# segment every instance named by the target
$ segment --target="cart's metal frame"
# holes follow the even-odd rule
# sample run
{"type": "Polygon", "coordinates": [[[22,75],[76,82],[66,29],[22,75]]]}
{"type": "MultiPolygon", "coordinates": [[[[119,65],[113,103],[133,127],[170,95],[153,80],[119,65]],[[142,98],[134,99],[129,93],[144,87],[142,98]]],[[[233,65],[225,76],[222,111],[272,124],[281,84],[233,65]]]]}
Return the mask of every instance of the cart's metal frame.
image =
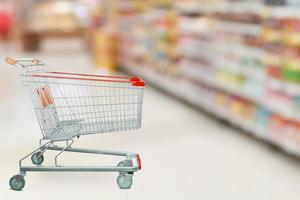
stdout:
{"type": "MultiPolygon", "coordinates": [[[[66,140],[66,147],[60,147],[54,144],[55,141],[50,140],[43,144],[41,142],[45,139],[40,139],[40,147],[36,149],[22,158],[19,162],[20,171],[20,175],[25,176],[27,171],[28,172],[68,172],[118,172],[123,173],[132,174],[137,171],[141,168],[140,164],[139,155],[134,153],[126,152],[115,151],[101,150],[86,149],[80,148],[74,148],[70,146],[74,143],[74,140],[66,140]],[[64,152],[86,153],[88,154],[109,155],[114,156],[125,157],[127,162],[128,160],[131,164],[135,163],[135,165],[124,167],[117,166],[97,167],[85,166],[87,167],[69,166],[62,166],[58,164],[58,157],[64,152]],[[38,165],[34,166],[23,166],[22,163],[25,159],[37,152],[42,152],[42,156],[47,150],[60,151],[55,157],[55,166],[42,166],[38,165]],[[70,145],[67,141],[71,141],[70,145]]],[[[37,156],[37,161],[39,158],[37,156]]]]}
{"type": "MultiPolygon", "coordinates": [[[[22,158],[19,162],[20,174],[13,176],[10,180],[10,185],[13,190],[22,190],[25,185],[25,181],[24,178],[27,172],[119,172],[119,175],[117,181],[118,184],[121,189],[129,189],[132,184],[133,173],[141,169],[141,162],[139,154],[132,153],[128,152],[110,151],[104,150],[97,150],[77,148],[73,148],[74,138],[62,139],[51,139],[43,137],[39,142],[39,147],[22,158]],[[63,166],[58,164],[58,159],[64,152],[83,153],[89,154],[104,155],[117,156],[126,158],[122,161],[116,166],[63,166]],[[58,154],[55,156],[54,163],[56,165],[48,166],[41,165],[44,160],[43,156],[47,150],[58,151],[58,154]],[[24,166],[23,161],[31,156],[31,160],[34,165],[30,166],[24,166]],[[65,142],[66,146],[58,146],[55,144],[59,142],[65,142]],[[42,157],[42,160],[39,164],[38,160],[42,157]]],[[[9,64],[22,67],[25,71],[25,76],[31,73],[32,74],[38,72],[46,72],[46,65],[40,61],[36,59],[14,59],[9,57],[4,60],[9,64]],[[30,67],[36,68],[34,70],[28,71],[30,67]],[[24,64],[24,62],[29,62],[29,64],[24,64]]],[[[41,127],[40,120],[39,122],[41,127]]]]}

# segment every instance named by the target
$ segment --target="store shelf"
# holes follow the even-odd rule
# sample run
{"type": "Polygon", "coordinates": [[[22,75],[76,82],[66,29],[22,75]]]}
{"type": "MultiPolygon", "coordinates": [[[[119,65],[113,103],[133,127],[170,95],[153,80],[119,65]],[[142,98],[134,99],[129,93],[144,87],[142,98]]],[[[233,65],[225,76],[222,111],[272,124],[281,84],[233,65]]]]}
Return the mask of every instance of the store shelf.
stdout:
{"type": "MultiPolygon", "coordinates": [[[[224,91],[231,94],[245,98],[253,102],[261,105],[273,112],[281,115],[282,116],[293,120],[300,121],[300,117],[299,117],[298,113],[295,112],[291,110],[286,109],[282,109],[268,100],[268,99],[263,96],[253,95],[246,90],[232,87],[219,82],[219,81],[212,78],[214,76],[209,76],[204,73],[195,73],[194,71],[190,72],[187,70],[185,70],[184,73],[186,76],[192,79],[205,83],[206,85],[214,87],[224,91]]],[[[291,86],[291,84],[285,84],[285,86],[289,85],[289,87],[298,87],[296,86],[291,86]]],[[[276,83],[280,85],[282,84],[280,83],[276,83]]],[[[294,90],[296,89],[294,88],[290,88],[294,90]]]]}
{"type": "Polygon", "coordinates": [[[240,22],[228,21],[224,21],[220,22],[216,22],[218,26],[217,30],[229,31],[235,33],[243,34],[254,35],[256,36],[260,34],[261,30],[261,26],[258,24],[249,24],[240,22]]]}
{"type": "MultiPolygon", "coordinates": [[[[225,120],[242,129],[252,134],[256,137],[270,143],[276,145],[281,148],[288,153],[293,155],[300,156],[300,146],[295,143],[294,141],[284,140],[280,137],[276,137],[276,134],[262,128],[250,121],[245,120],[242,118],[228,111],[221,107],[219,107],[214,104],[208,99],[195,92],[191,91],[189,87],[184,80],[177,79],[171,78],[161,74],[154,71],[150,68],[145,66],[144,67],[140,66],[139,67],[132,63],[125,60],[121,60],[120,63],[123,69],[129,73],[132,74],[143,77],[146,81],[155,86],[185,101],[193,105],[201,108],[221,119],[225,120]]],[[[205,79],[204,83],[205,82],[211,85],[212,82],[215,84],[214,81],[207,81],[210,79],[205,79]]],[[[226,91],[235,93],[237,91],[230,89],[226,90],[226,91]]]]}
{"type": "Polygon", "coordinates": [[[197,2],[177,2],[175,6],[176,9],[183,14],[189,15],[198,14],[206,14],[206,15],[214,13],[216,10],[216,8],[214,4],[200,4],[197,2]]]}
{"type": "Polygon", "coordinates": [[[300,18],[299,7],[295,6],[294,6],[288,5],[290,6],[263,6],[265,7],[261,10],[263,11],[262,14],[267,16],[271,16],[277,18],[284,18],[289,17],[296,18],[300,18]]]}
{"type": "Polygon", "coordinates": [[[274,89],[277,89],[285,91],[289,94],[291,95],[300,96],[300,85],[293,83],[292,83],[281,81],[274,79],[269,79],[269,86],[274,89]]]}
{"type": "Polygon", "coordinates": [[[274,17],[279,18],[287,17],[300,18],[299,8],[296,6],[274,6],[264,5],[260,2],[245,1],[237,2],[228,2],[228,1],[213,3],[201,4],[196,2],[188,1],[180,1],[175,4],[176,9],[183,14],[204,14],[208,15],[213,14],[219,12],[226,13],[230,13],[243,14],[248,13],[255,14],[259,16],[270,16],[274,17]]]}
{"type": "Polygon", "coordinates": [[[257,2],[224,2],[218,3],[220,2],[214,3],[209,3],[205,4],[203,3],[201,4],[197,2],[181,1],[183,2],[178,1],[175,6],[181,13],[186,14],[210,14],[218,12],[234,12],[238,14],[240,13],[244,14],[245,13],[251,13],[255,14],[260,15],[265,8],[261,3],[257,2]]]}
{"type": "MultiPolygon", "coordinates": [[[[283,38],[275,38],[281,36],[279,32],[290,30],[285,26],[274,28],[273,33],[266,32],[266,27],[272,27],[276,25],[279,19],[288,20],[283,12],[290,11],[296,19],[298,14],[287,6],[270,7],[261,1],[230,1],[222,0],[217,2],[176,0],[171,10],[179,15],[172,15],[164,10],[158,18],[154,8],[140,14],[142,16],[146,15],[157,19],[153,21],[145,20],[139,23],[124,19],[120,20],[127,26],[120,35],[125,36],[119,56],[120,63],[127,71],[141,76],[154,85],[183,100],[208,111],[218,117],[224,119],[264,140],[276,144],[287,151],[300,156],[300,117],[298,113],[299,107],[300,88],[299,84],[293,84],[287,80],[297,81],[295,72],[290,80],[286,75],[280,81],[271,77],[280,77],[280,72],[282,54],[277,53],[278,63],[269,62],[266,56],[277,51],[276,46],[272,45],[273,40],[278,39],[282,48],[286,48],[283,38]],[[149,27],[159,30],[159,34],[151,34],[149,27]],[[132,34],[127,34],[128,26],[132,34]],[[137,53],[131,50],[138,48],[137,53]],[[132,46],[129,51],[128,45],[132,46]],[[272,16],[276,17],[271,20],[272,16]]],[[[298,30],[295,23],[293,32],[298,30]]],[[[295,52],[288,48],[286,52],[295,52]]]]}

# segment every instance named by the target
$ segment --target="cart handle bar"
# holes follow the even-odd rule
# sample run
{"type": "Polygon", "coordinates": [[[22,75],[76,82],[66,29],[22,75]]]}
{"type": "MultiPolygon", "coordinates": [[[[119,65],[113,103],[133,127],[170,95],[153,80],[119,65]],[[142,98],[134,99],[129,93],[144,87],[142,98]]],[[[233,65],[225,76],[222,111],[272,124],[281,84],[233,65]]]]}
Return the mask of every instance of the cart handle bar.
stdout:
{"type": "MultiPolygon", "coordinates": [[[[130,79],[126,80],[118,80],[108,79],[113,77],[116,78],[124,79],[125,78],[121,76],[121,78],[117,76],[105,76],[95,75],[83,74],[85,75],[70,73],[58,72],[54,72],[54,74],[60,73],[58,74],[73,75],[83,76],[94,77],[98,77],[96,78],[84,78],[76,77],[60,76],[44,75],[40,74],[36,74],[32,75],[32,77],[47,78],[59,79],[78,80],[88,81],[107,82],[126,83],[131,83],[133,87],[134,86],[142,87],[145,86],[145,83],[141,78],[137,77],[131,77],[130,79]]],[[[50,73],[52,72],[47,72],[50,73]]]]}
{"type": "MultiPolygon", "coordinates": [[[[20,59],[16,60],[16,59],[10,57],[6,57],[5,60],[6,63],[12,65],[18,64],[18,61],[30,61],[34,63],[35,64],[39,64],[40,62],[40,61],[34,58],[32,59],[20,59]]],[[[24,67],[23,65],[22,67],[24,67]]]]}

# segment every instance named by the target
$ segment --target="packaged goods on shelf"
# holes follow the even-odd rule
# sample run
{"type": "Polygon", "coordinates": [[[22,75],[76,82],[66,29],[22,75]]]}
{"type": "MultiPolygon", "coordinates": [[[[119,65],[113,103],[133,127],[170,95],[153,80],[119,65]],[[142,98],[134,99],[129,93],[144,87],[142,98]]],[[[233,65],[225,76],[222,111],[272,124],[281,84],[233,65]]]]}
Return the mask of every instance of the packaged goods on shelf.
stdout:
{"type": "Polygon", "coordinates": [[[119,23],[121,30],[118,32],[121,40],[120,51],[119,53],[121,57],[125,57],[140,63],[144,63],[155,67],[159,71],[172,74],[176,74],[176,68],[177,56],[176,47],[177,37],[175,28],[176,24],[176,16],[174,13],[164,9],[154,8],[145,13],[135,13],[131,15],[123,16],[119,23]],[[128,46],[132,47],[129,51],[128,46]]]}
{"type": "Polygon", "coordinates": [[[300,64],[299,55],[300,40],[298,35],[300,15],[293,13],[286,14],[287,5],[273,7],[260,1],[235,1],[217,0],[213,1],[195,0],[176,0],[171,10],[177,12],[171,23],[167,13],[172,11],[154,8],[139,13],[131,19],[122,18],[122,25],[119,31],[121,39],[127,38],[120,43],[121,51],[119,57],[120,63],[126,70],[143,76],[151,82],[166,79],[164,83],[157,85],[168,92],[240,127],[269,142],[274,143],[286,150],[300,156],[300,131],[299,127],[300,119],[299,113],[300,103],[300,64]],[[130,29],[123,28],[127,25],[130,24],[130,29]],[[171,73],[169,69],[175,70],[177,73],[171,73]],[[171,53],[168,48],[177,50],[171,53]],[[174,39],[170,39],[172,34],[174,34],[174,39]],[[130,43],[131,49],[126,48],[130,43]]]}

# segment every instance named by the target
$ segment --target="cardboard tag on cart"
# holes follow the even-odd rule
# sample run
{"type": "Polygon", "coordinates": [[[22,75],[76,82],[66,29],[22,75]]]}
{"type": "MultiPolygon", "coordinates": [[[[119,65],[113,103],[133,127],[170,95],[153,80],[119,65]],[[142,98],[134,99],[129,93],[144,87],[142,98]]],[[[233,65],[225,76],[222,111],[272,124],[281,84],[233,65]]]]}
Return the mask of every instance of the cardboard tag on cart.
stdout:
{"type": "Polygon", "coordinates": [[[39,89],[38,88],[37,92],[40,98],[42,106],[44,107],[42,108],[45,108],[53,104],[53,100],[51,96],[49,87],[43,87],[39,89]]]}

